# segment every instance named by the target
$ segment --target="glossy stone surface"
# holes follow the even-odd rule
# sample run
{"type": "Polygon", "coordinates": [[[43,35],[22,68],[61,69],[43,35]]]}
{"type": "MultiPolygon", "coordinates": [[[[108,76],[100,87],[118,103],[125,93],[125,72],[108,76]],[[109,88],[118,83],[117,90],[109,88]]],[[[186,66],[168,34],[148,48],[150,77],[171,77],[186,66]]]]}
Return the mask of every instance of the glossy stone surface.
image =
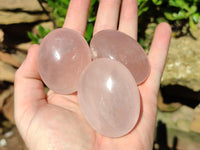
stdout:
{"type": "Polygon", "coordinates": [[[69,94],[74,92],[77,91],[78,83],[80,75],[83,70],[86,66],[87,64],[91,62],[91,56],[89,47],[87,43],[83,37],[77,32],[70,29],[62,28],[53,31],[48,34],[42,41],[40,45],[38,56],[38,66],[41,77],[45,84],[52,90],[58,93],[65,94],[69,94]]]}
{"type": "Polygon", "coordinates": [[[88,122],[96,131],[105,136],[112,137],[118,137],[122,136],[126,134],[132,130],[136,124],[139,117],[140,111],[140,98],[138,89],[135,81],[132,75],[128,69],[118,61],[105,58],[101,58],[95,60],[86,67],[81,76],[78,91],[78,95],[80,107],[83,114],[88,122]]]}
{"type": "Polygon", "coordinates": [[[119,61],[125,65],[130,71],[134,77],[136,81],[137,84],[140,84],[146,80],[149,75],[150,71],[150,67],[147,56],[142,47],[138,44],[136,40],[135,40],[129,36],[121,32],[114,30],[103,30],[94,35],[94,36],[91,41],[90,46],[92,53],[92,55],[93,59],[100,58],[106,58],[115,59],[119,61]]]}

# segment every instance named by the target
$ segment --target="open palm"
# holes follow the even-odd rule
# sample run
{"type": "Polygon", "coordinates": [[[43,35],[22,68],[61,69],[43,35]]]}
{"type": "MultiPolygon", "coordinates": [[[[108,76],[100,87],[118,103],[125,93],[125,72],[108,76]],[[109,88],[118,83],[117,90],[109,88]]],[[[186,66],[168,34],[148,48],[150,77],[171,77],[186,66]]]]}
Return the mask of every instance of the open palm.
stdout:
{"type": "MultiPolygon", "coordinates": [[[[68,149],[75,150],[131,150],[135,149],[140,150],[152,149],[153,137],[157,108],[157,97],[160,81],[164,66],[169,44],[171,31],[169,25],[165,23],[161,23],[156,29],[148,58],[149,58],[151,69],[150,75],[146,82],[139,86],[141,96],[142,108],[140,118],[135,128],[128,134],[122,137],[116,138],[111,138],[105,137],[99,134],[89,126],[82,114],[78,102],[77,93],[66,95],[57,94],[50,90],[47,95],[44,92],[44,87],[38,72],[37,63],[38,45],[34,45],[29,48],[27,58],[16,73],[15,80],[15,116],[16,124],[25,142],[30,150],[64,150],[68,149]]],[[[129,35],[135,39],[137,39],[137,0],[123,0],[120,15],[120,19],[118,19],[120,7],[120,0],[101,0],[100,3],[94,30],[94,34],[99,31],[106,29],[116,29],[129,35]]],[[[63,27],[69,28],[77,31],[83,35],[85,31],[90,0],[71,0],[65,23],[63,27]]]]}

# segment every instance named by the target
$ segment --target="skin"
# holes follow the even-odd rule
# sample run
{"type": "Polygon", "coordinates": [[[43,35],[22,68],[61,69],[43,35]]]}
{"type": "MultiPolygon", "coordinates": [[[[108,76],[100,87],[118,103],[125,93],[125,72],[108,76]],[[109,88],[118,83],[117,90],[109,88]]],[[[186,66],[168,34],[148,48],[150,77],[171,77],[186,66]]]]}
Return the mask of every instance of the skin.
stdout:
{"type": "MultiPolygon", "coordinates": [[[[74,150],[131,150],[135,149],[140,150],[147,150],[152,149],[153,138],[157,111],[157,96],[160,83],[160,79],[163,71],[170,41],[171,31],[170,27],[167,23],[162,23],[157,26],[148,57],[151,68],[151,72],[149,77],[144,83],[139,86],[141,96],[142,106],[141,115],[137,125],[132,131],[123,137],[115,138],[110,138],[100,135],[90,127],[84,118],[80,110],[77,95],[77,93],[66,95],[57,94],[50,90],[46,95],[44,92],[44,87],[38,72],[37,63],[38,45],[33,45],[29,48],[27,57],[21,66],[17,71],[15,77],[15,121],[22,137],[30,150],[39,150],[43,149],[48,150],[65,150],[69,149],[74,150]]],[[[101,0],[94,29],[94,34],[99,31],[106,29],[115,29],[125,33],[137,40],[137,0],[123,0],[121,8],[121,12],[119,12],[120,6],[120,0],[101,0]]],[[[82,35],[84,35],[87,21],[87,16],[90,0],[71,0],[65,22],[63,27],[72,29],[77,31],[82,35]]]]}

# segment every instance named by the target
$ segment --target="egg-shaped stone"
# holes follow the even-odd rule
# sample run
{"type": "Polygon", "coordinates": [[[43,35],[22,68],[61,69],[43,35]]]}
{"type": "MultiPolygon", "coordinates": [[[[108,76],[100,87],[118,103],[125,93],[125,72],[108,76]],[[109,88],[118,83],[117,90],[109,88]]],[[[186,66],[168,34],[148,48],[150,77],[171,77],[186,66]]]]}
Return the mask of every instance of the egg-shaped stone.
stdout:
{"type": "Polygon", "coordinates": [[[137,84],[140,84],[146,80],[149,75],[150,71],[150,67],[148,59],[145,52],[142,47],[138,44],[136,40],[122,32],[115,30],[103,30],[95,34],[90,43],[91,53],[92,51],[92,57],[93,59],[100,58],[106,58],[115,59],[119,61],[125,65],[130,71],[134,77],[136,81],[137,84]]]}
{"type": "Polygon", "coordinates": [[[140,98],[138,88],[136,83],[132,75],[128,69],[118,61],[105,58],[99,58],[90,63],[83,72],[81,76],[78,91],[78,97],[81,110],[86,119],[93,129],[94,129],[99,133],[105,136],[110,137],[119,137],[124,135],[131,131],[137,123],[140,113],[140,98]]]}
{"type": "Polygon", "coordinates": [[[77,91],[78,83],[81,73],[86,66],[87,64],[91,62],[91,55],[89,47],[86,41],[83,36],[82,36],[77,32],[73,30],[65,28],[61,28],[53,31],[48,34],[42,41],[39,48],[38,58],[37,63],[38,61],[38,67],[40,75],[44,83],[52,90],[58,93],[65,94],[69,94],[74,92],[77,91]]]}

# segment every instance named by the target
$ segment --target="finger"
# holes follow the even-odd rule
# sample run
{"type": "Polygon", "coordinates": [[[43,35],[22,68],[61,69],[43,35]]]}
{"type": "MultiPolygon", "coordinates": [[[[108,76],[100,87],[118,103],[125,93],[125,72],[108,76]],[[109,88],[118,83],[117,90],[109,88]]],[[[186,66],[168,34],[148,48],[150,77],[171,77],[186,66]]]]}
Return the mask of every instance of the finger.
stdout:
{"type": "MultiPolygon", "coordinates": [[[[37,63],[37,55],[39,47],[38,45],[33,45],[33,46],[29,48],[27,57],[20,68],[17,71],[15,75],[15,89],[14,87],[15,92],[14,96],[15,98],[14,103],[15,101],[15,119],[17,124],[23,120],[30,121],[31,119],[37,111],[39,107],[45,103],[46,103],[44,89],[44,87],[39,74],[38,72],[37,63]]],[[[21,129],[24,130],[26,129],[21,129]]]]}
{"type": "Polygon", "coordinates": [[[101,0],[99,6],[98,10],[93,34],[97,33],[99,31],[107,29],[117,29],[118,19],[119,15],[120,1],[121,0],[101,0]]]}
{"type": "Polygon", "coordinates": [[[137,40],[137,30],[138,24],[137,7],[137,0],[123,0],[122,3],[120,18],[119,25],[119,31],[123,32],[131,36],[132,37],[136,40],[137,40]]]}
{"type": "Polygon", "coordinates": [[[151,88],[157,91],[158,91],[160,85],[160,81],[164,68],[166,60],[169,47],[171,36],[171,27],[166,23],[162,23],[158,25],[155,31],[149,54],[148,56],[151,68],[151,72],[150,76],[148,80],[149,81],[151,86],[154,86],[151,88]]]}
{"type": "Polygon", "coordinates": [[[63,27],[72,29],[78,32],[82,35],[84,35],[87,23],[87,19],[90,3],[91,0],[71,0],[69,5],[67,13],[63,27]]]}

